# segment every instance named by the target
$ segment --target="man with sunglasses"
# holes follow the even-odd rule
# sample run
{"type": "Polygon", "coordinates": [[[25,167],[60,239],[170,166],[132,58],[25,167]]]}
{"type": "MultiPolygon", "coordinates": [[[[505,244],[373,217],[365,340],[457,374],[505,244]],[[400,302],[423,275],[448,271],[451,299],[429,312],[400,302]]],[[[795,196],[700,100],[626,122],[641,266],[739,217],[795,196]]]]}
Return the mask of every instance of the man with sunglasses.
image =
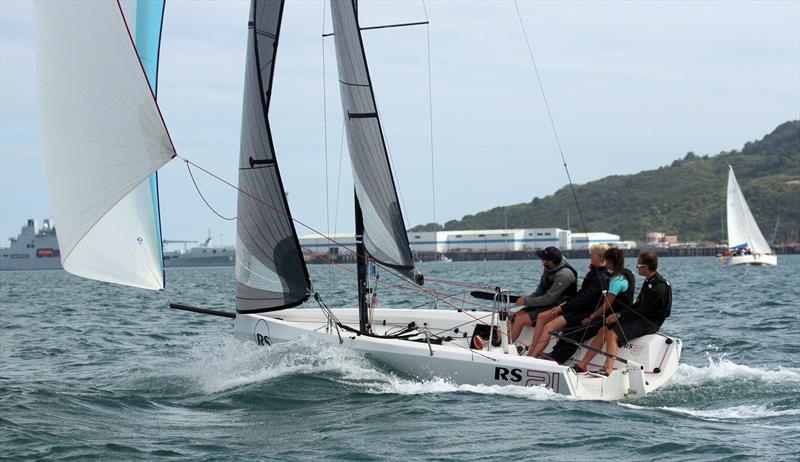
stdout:
{"type": "Polygon", "coordinates": [[[643,284],[638,297],[631,307],[606,317],[605,327],[597,334],[592,344],[593,350],[589,350],[580,363],[574,367],[579,371],[586,371],[589,364],[605,340],[607,354],[603,372],[607,376],[613,371],[614,359],[619,347],[623,346],[633,339],[646,335],[655,334],[659,329],[667,317],[671,315],[672,291],[670,283],[657,272],[658,264],[658,258],[654,252],[644,252],[640,255],[636,266],[639,274],[646,278],[643,284]]]}

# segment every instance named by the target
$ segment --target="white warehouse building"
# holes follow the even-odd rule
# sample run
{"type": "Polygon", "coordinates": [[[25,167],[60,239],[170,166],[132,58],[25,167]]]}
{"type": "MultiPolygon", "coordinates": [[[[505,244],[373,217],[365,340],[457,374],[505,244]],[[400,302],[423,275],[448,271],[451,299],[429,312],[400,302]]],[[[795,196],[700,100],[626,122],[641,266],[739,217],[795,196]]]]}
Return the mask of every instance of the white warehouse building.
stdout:
{"type": "MultiPolygon", "coordinates": [[[[557,228],[531,228],[527,229],[510,229],[446,231],[430,232],[408,232],[408,238],[413,253],[443,253],[532,251],[550,246],[554,246],[563,250],[584,249],[596,244],[605,243],[623,248],[634,248],[636,243],[629,241],[621,241],[618,235],[600,232],[588,233],[573,233],[569,230],[557,228]]],[[[301,246],[306,253],[336,256],[355,249],[355,238],[353,233],[337,233],[329,239],[316,235],[304,236],[299,238],[301,246]],[[343,246],[350,250],[345,250],[343,246]]]]}
{"type": "Polygon", "coordinates": [[[620,241],[620,236],[613,234],[602,232],[591,232],[589,233],[572,233],[572,249],[587,249],[594,245],[603,243],[615,246],[623,249],[634,248],[636,243],[632,241],[620,241]]]}
{"type": "Polygon", "coordinates": [[[438,253],[457,252],[493,252],[516,251],[530,251],[550,246],[555,246],[564,249],[571,249],[570,231],[556,228],[538,228],[534,229],[520,229],[470,230],[430,232],[414,232],[408,233],[409,242],[414,252],[434,252],[438,253]]]}

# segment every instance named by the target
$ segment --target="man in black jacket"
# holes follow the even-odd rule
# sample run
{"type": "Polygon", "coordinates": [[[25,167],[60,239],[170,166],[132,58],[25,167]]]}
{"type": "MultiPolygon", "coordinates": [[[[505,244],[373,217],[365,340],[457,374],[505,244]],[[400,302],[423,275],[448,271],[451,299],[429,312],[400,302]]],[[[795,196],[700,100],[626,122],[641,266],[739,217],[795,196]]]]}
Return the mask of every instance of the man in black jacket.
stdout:
{"type": "Polygon", "coordinates": [[[605,340],[607,357],[604,367],[605,375],[612,373],[614,362],[613,356],[617,354],[619,348],[634,339],[642,336],[656,333],[667,317],[671,314],[672,292],[670,283],[657,272],[658,264],[658,258],[654,252],[644,252],[639,256],[637,267],[639,274],[646,278],[636,300],[630,308],[614,313],[606,318],[606,327],[599,332],[592,344],[594,350],[590,350],[576,367],[577,370],[584,371],[605,340]]]}
{"type": "MultiPolygon", "coordinates": [[[[608,286],[608,274],[605,268],[605,263],[604,255],[610,246],[603,244],[598,244],[591,247],[590,254],[591,261],[589,271],[584,278],[579,291],[565,303],[539,314],[536,323],[537,329],[534,335],[534,342],[540,339],[542,330],[545,324],[562,315],[565,310],[579,313],[590,312],[599,306],[602,301],[603,292],[608,286]]],[[[572,343],[560,340],[555,346],[550,356],[558,362],[562,362],[569,358],[578,349],[572,343]],[[557,359],[554,354],[565,357],[562,359],[557,359]]],[[[541,345],[532,344],[527,354],[532,355],[545,349],[549,339],[548,335],[546,340],[540,340],[545,343],[541,345]]],[[[578,340],[582,339],[581,334],[577,333],[578,340]]],[[[576,319],[581,320],[582,316],[576,319]]]]}

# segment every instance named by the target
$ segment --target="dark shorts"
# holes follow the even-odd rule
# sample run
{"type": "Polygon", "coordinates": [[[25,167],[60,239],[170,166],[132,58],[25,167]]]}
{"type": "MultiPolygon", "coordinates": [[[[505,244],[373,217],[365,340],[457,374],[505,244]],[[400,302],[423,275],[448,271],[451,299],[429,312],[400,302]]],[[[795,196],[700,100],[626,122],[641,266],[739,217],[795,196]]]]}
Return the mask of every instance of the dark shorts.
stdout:
{"type": "Polygon", "coordinates": [[[530,317],[531,323],[535,323],[538,315],[543,312],[553,307],[551,306],[545,307],[524,307],[519,311],[524,312],[530,317]]]}
{"type": "Polygon", "coordinates": [[[623,319],[609,327],[611,327],[618,337],[618,346],[623,346],[633,339],[646,335],[655,334],[658,330],[658,326],[644,319],[623,319]]]}
{"type": "Polygon", "coordinates": [[[562,313],[563,316],[567,322],[567,327],[572,327],[581,324],[581,321],[590,315],[591,315],[594,310],[592,309],[588,310],[582,309],[573,309],[571,310],[563,310],[562,313]]]}

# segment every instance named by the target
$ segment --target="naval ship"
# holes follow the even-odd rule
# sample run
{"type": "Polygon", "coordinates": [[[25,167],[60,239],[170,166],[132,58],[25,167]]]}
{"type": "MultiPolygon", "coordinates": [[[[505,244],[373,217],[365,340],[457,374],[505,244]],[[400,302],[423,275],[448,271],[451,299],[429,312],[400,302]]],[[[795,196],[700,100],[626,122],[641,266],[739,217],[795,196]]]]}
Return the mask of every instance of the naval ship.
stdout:
{"type": "MultiPolygon", "coordinates": [[[[63,269],[60,259],[60,252],[55,227],[51,219],[45,219],[39,229],[35,219],[29,219],[16,238],[10,238],[10,246],[6,248],[0,248],[0,271],[42,270],[63,269]]],[[[215,246],[210,236],[203,244],[191,248],[171,251],[163,253],[164,266],[168,268],[183,267],[224,266],[233,266],[235,262],[235,246],[215,246]]],[[[165,243],[186,242],[191,241],[165,241],[165,243]]]]}
{"type": "Polygon", "coordinates": [[[37,229],[35,219],[29,219],[16,238],[10,238],[10,246],[6,248],[0,248],[0,270],[35,270],[62,269],[60,258],[60,253],[54,225],[50,219],[45,219],[41,228],[37,229]]]}
{"type": "MultiPolygon", "coordinates": [[[[235,263],[235,246],[215,246],[211,237],[208,237],[204,243],[198,246],[187,249],[177,250],[163,253],[163,260],[165,268],[180,267],[224,266],[233,266],[235,263]]],[[[191,241],[163,241],[166,243],[189,242],[191,241]]]]}

